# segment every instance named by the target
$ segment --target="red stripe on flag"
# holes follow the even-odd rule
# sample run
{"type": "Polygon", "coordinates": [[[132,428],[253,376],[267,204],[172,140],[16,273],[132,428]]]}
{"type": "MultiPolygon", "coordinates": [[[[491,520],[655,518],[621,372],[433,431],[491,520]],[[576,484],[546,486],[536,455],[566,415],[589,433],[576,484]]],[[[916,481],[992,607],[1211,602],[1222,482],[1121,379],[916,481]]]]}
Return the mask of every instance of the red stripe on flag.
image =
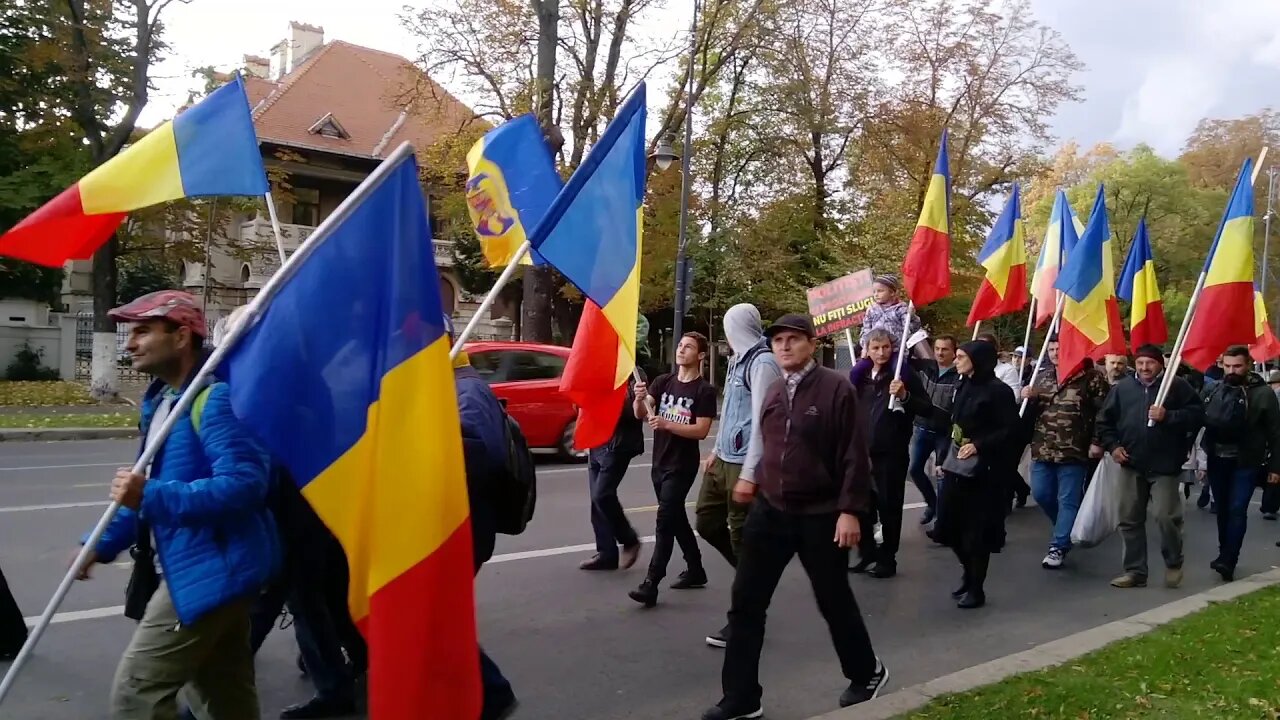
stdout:
{"type": "Polygon", "coordinates": [[[1156,301],[1147,305],[1145,318],[1130,331],[1130,344],[1135,353],[1139,347],[1147,344],[1162,345],[1168,340],[1167,324],[1164,316],[1162,302],[1156,301]]]}
{"type": "Polygon", "coordinates": [[[78,185],[72,185],[16,225],[0,237],[0,255],[24,260],[51,267],[61,267],[66,261],[74,259],[88,259],[116,230],[127,214],[119,213],[88,215],[83,211],[78,185]]]}
{"type": "Polygon", "coordinates": [[[903,264],[903,276],[908,295],[917,308],[946,297],[950,291],[950,235],[922,225],[917,226],[903,264]]]}
{"type": "Polygon", "coordinates": [[[1059,383],[1064,382],[1083,367],[1085,360],[1089,358],[1096,347],[1090,339],[1069,322],[1064,319],[1061,323],[1059,334],[1059,361],[1057,369],[1059,383]]]}
{"type": "Polygon", "coordinates": [[[973,326],[975,323],[990,319],[999,315],[1002,300],[995,288],[988,279],[984,278],[978,290],[966,322],[967,326],[973,326]]]}
{"type": "Polygon", "coordinates": [[[479,717],[482,701],[473,584],[468,578],[474,574],[470,520],[463,522],[442,545],[416,565],[374,593],[370,599],[369,613],[359,625],[369,645],[368,717],[380,720],[460,720],[479,717]]]}
{"type": "Polygon", "coordinates": [[[1216,362],[1218,357],[1231,345],[1249,345],[1257,339],[1254,313],[1242,310],[1253,307],[1254,297],[1254,285],[1250,280],[1203,287],[1184,345],[1182,359],[1197,370],[1206,370],[1216,362]]]}
{"type": "Polygon", "coordinates": [[[627,393],[625,383],[615,388],[620,338],[616,331],[598,306],[588,299],[574,339],[573,346],[560,383],[560,390],[580,408],[573,443],[582,450],[598,447],[608,442],[614,433],[627,393]]]}
{"type": "Polygon", "coordinates": [[[1005,298],[1001,298],[993,285],[984,277],[976,295],[966,324],[971,327],[977,322],[988,320],[1019,310],[1027,304],[1029,297],[1027,287],[1026,264],[1011,266],[1006,284],[1005,298]]]}
{"type": "Polygon", "coordinates": [[[1258,362],[1266,362],[1280,356],[1280,338],[1277,338],[1269,324],[1264,326],[1263,334],[1256,339],[1254,344],[1250,348],[1250,353],[1253,359],[1258,362]]]}
{"type": "Polygon", "coordinates": [[[1119,308],[1117,299],[1114,295],[1106,300],[1108,320],[1108,338],[1097,346],[1090,356],[1096,360],[1103,360],[1107,354],[1123,355],[1127,353],[1127,347],[1125,342],[1124,325],[1119,308]]]}

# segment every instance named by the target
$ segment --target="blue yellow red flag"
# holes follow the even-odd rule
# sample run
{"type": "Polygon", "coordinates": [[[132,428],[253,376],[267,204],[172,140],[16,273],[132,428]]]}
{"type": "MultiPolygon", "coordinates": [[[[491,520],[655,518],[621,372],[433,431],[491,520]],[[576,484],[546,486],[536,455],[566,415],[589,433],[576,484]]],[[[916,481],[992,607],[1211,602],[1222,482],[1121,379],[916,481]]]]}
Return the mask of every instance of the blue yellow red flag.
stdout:
{"type": "Polygon", "coordinates": [[[1250,347],[1250,354],[1256,362],[1264,363],[1280,356],[1280,339],[1275,334],[1271,327],[1263,296],[1260,290],[1255,287],[1254,316],[1257,336],[1254,342],[1250,347]]]}
{"type": "Polygon", "coordinates": [[[102,164],[0,236],[0,254],[47,266],[60,267],[69,259],[88,259],[115,231],[130,211],[186,197],[265,195],[269,189],[243,83],[240,77],[213,91],[207,97],[151,131],[115,157],[102,164]]]}
{"type": "Polygon", "coordinates": [[[1040,326],[1052,318],[1057,309],[1057,291],[1054,287],[1061,268],[1071,250],[1079,240],[1079,236],[1084,230],[1084,226],[1075,215],[1063,191],[1059,189],[1056,194],[1044,240],[1037,261],[1031,284],[1031,294],[1035,299],[1036,326],[1040,326]]]}
{"type": "Polygon", "coordinates": [[[1163,345],[1169,338],[1145,216],[1140,221],[1121,273],[1117,294],[1130,304],[1130,344],[1134,351],[1145,344],[1163,345]]]}
{"type": "Polygon", "coordinates": [[[948,131],[944,129],[934,166],[927,188],[917,224],[902,266],[903,280],[909,297],[917,308],[946,297],[950,291],[950,234],[949,230],[950,188],[948,149],[948,131]]]}
{"type": "MultiPolygon", "coordinates": [[[[564,184],[555,169],[553,158],[534,114],[527,114],[509,121],[487,133],[473,145],[467,156],[469,174],[466,184],[466,196],[470,217],[488,267],[505,267],[545,215],[550,205],[564,184]]],[[[521,264],[530,264],[536,259],[531,252],[521,260],[521,264]]]]}
{"type": "Polygon", "coordinates": [[[979,253],[978,262],[985,270],[984,278],[975,297],[967,322],[971,326],[979,322],[1017,311],[1029,301],[1026,266],[1025,230],[1021,215],[1020,187],[1015,183],[1003,209],[979,253]]]}
{"type": "Polygon", "coordinates": [[[470,515],[455,387],[427,213],[411,148],[405,145],[389,159],[386,174],[371,176],[337,212],[331,231],[323,225],[285,269],[294,268],[216,372],[229,383],[232,408],[288,471],[307,501],[344,547],[350,569],[349,606],[369,645],[369,716],[381,720],[479,717],[481,702],[478,648],[475,631],[470,515]]]}
{"type": "Polygon", "coordinates": [[[1182,359],[1193,367],[1204,370],[1210,367],[1230,345],[1250,345],[1258,337],[1254,313],[1240,311],[1254,305],[1254,201],[1252,189],[1252,159],[1245,159],[1204,266],[1205,280],[1184,342],[1182,359]]]}
{"type": "Polygon", "coordinates": [[[1064,294],[1063,310],[1059,327],[1059,351],[1058,376],[1060,383],[1081,369],[1086,358],[1093,356],[1099,347],[1105,347],[1110,337],[1111,323],[1108,312],[1107,301],[1115,292],[1106,282],[1103,252],[1110,233],[1105,204],[1104,186],[1100,184],[1088,224],[1078,243],[1071,249],[1054,286],[1064,294]]]}
{"type": "Polygon", "coordinates": [[[572,175],[531,237],[534,248],[588,299],[560,387],[581,409],[576,430],[578,448],[591,448],[608,440],[616,423],[629,376],[635,367],[636,338],[645,174],[646,87],[643,81],[620,108],[584,161],[572,175]]]}

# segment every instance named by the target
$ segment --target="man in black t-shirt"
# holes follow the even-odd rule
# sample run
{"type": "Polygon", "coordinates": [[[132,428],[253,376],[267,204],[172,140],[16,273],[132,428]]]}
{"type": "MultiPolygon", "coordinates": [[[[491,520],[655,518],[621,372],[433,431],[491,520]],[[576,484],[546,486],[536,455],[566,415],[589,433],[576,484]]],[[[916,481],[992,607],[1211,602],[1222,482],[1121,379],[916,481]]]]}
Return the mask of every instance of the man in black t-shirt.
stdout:
{"type": "Polygon", "coordinates": [[[700,462],[699,441],[707,437],[716,408],[717,397],[714,388],[701,377],[701,368],[708,351],[708,342],[705,336],[692,331],[681,338],[676,354],[677,373],[660,375],[651,385],[636,382],[634,408],[636,418],[646,419],[653,430],[653,453],[652,478],[658,502],[655,545],[646,579],[629,596],[646,607],[656,605],[659,584],[665,576],[668,563],[676,542],[680,545],[688,569],[670,586],[674,589],[704,588],[707,581],[698,544],[686,512],[685,503],[696,477],[700,462]]]}

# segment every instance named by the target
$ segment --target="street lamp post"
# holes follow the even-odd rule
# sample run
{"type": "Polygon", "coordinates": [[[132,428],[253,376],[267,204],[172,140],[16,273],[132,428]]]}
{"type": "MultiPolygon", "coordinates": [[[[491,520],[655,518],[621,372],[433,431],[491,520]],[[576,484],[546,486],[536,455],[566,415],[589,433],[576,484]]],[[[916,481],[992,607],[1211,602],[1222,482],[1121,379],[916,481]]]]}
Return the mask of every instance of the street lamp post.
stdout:
{"type": "MultiPolygon", "coordinates": [[[[691,189],[691,173],[690,168],[692,152],[694,73],[698,44],[697,27],[700,8],[700,1],[694,0],[690,34],[690,54],[686,84],[684,140],[681,161],[682,176],[679,230],[675,269],[675,282],[673,336],[673,343],[678,343],[683,334],[683,322],[686,311],[686,275],[688,231],[688,211],[691,189]]],[[[674,349],[672,359],[672,370],[675,371],[674,349]]]]}

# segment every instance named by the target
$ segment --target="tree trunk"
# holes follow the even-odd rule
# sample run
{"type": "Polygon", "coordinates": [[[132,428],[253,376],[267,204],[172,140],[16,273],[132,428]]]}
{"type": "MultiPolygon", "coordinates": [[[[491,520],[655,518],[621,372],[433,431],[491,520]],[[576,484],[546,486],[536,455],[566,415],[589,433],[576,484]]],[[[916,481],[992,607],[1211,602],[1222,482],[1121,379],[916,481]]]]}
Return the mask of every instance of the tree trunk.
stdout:
{"type": "Polygon", "coordinates": [[[93,397],[100,400],[113,399],[118,395],[118,375],[117,370],[118,356],[116,323],[108,317],[108,313],[115,304],[117,276],[116,258],[119,241],[114,236],[94,254],[92,262],[92,279],[94,314],[90,389],[93,397]]]}
{"type": "MultiPolygon", "coordinates": [[[[554,81],[558,38],[559,0],[532,0],[539,26],[537,66],[537,78],[536,113],[543,127],[548,130],[552,124],[554,81]]],[[[535,267],[530,265],[525,271],[521,323],[521,338],[526,341],[549,343],[553,340],[552,325],[552,304],[553,280],[550,266],[535,267]]]]}

